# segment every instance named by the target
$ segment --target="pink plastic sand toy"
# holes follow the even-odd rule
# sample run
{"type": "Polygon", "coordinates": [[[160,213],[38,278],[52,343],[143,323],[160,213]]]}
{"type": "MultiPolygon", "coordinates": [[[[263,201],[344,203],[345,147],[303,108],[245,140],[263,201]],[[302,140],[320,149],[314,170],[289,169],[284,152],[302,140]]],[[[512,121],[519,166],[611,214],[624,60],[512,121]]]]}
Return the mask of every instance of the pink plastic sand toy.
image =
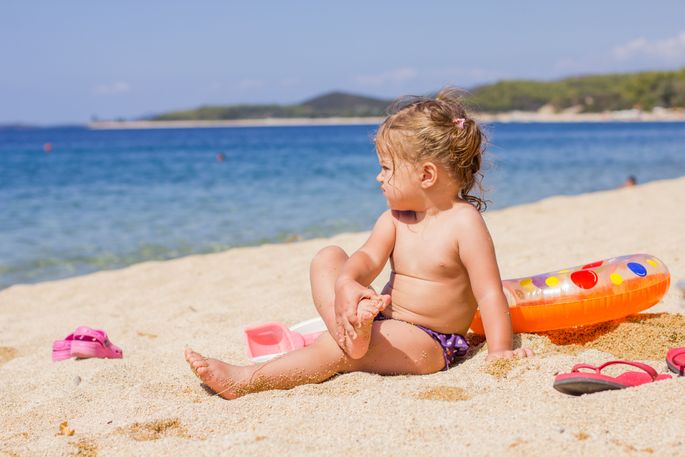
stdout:
{"type": "Polygon", "coordinates": [[[319,317],[299,323],[289,328],[284,324],[279,322],[271,322],[244,327],[244,332],[248,357],[255,363],[266,361],[290,351],[304,347],[312,343],[322,333],[327,330],[324,323],[319,317]]]}

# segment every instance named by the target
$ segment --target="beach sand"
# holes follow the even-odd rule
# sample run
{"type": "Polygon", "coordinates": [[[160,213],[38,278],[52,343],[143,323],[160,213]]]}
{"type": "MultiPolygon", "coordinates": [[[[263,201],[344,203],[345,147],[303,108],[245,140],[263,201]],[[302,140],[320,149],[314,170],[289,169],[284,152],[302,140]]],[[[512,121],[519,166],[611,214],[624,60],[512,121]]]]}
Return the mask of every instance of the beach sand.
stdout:
{"type": "MultiPolygon", "coordinates": [[[[315,316],[308,285],[308,262],[318,249],[333,242],[352,252],[366,239],[363,232],[295,243],[233,249],[222,253],[140,264],[124,269],[34,285],[16,285],[0,292],[0,455],[375,455],[430,455],[464,453],[468,455],[685,455],[685,379],[674,379],[628,389],[573,398],[552,389],[553,376],[580,362],[596,364],[619,357],[645,361],[661,372],[666,372],[664,357],[668,347],[685,346],[685,300],[674,284],[685,275],[685,178],[572,197],[554,197],[536,203],[485,213],[494,239],[503,277],[508,278],[549,271],[623,254],[645,252],[657,256],[669,266],[673,284],[662,302],[649,310],[650,315],[581,332],[558,332],[546,336],[525,334],[516,337],[517,342],[533,348],[538,354],[530,359],[485,364],[486,347],[478,346],[472,357],[449,370],[431,375],[386,377],[363,373],[344,374],[321,384],[255,394],[228,402],[206,392],[185,364],[182,351],[187,344],[206,355],[240,363],[247,363],[241,329],[246,325],[275,319],[290,324],[315,316]],[[80,324],[107,329],[113,342],[124,348],[124,360],[93,359],[55,363],[50,360],[51,342],[65,336],[80,324]]],[[[379,288],[387,271],[374,283],[379,288]]]]}

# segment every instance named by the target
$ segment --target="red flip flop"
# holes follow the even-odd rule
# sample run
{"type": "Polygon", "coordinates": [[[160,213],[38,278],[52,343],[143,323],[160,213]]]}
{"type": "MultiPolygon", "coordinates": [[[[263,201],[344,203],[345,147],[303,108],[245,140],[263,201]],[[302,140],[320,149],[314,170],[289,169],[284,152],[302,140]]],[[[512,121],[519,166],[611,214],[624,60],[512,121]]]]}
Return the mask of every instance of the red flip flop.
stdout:
{"type": "Polygon", "coordinates": [[[598,367],[586,364],[578,364],[573,367],[570,373],[560,374],[555,377],[553,387],[560,392],[571,395],[580,395],[608,390],[616,390],[636,386],[655,381],[666,379],[670,379],[672,375],[664,374],[659,374],[650,366],[640,362],[620,361],[611,361],[603,364],[598,367]],[[632,366],[643,370],[644,372],[628,371],[616,377],[607,376],[600,373],[606,366],[621,364],[632,366]],[[592,370],[594,372],[581,372],[580,369],[592,370]]]}
{"type": "Polygon", "coordinates": [[[685,347],[681,347],[679,348],[673,348],[668,351],[666,359],[666,362],[669,369],[680,376],[685,376],[685,347]]]}

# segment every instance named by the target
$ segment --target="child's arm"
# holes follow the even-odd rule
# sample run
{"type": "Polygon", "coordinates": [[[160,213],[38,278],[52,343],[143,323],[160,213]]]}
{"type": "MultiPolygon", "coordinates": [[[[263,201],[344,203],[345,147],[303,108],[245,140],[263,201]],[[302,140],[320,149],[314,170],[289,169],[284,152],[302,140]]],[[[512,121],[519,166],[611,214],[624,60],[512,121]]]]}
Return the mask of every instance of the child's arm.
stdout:
{"type": "Polygon", "coordinates": [[[382,270],[391,254],[395,244],[395,224],[392,214],[389,209],[379,217],[368,239],[362,247],[350,256],[346,262],[336,282],[335,289],[335,306],[337,330],[337,340],[341,347],[346,335],[352,339],[356,338],[355,326],[358,322],[357,313],[357,307],[360,301],[365,298],[376,298],[376,293],[368,287],[382,270]]]}
{"type": "Polygon", "coordinates": [[[508,305],[503,292],[500,274],[496,259],[494,247],[490,234],[480,213],[474,208],[468,208],[460,216],[458,242],[459,256],[469,275],[472,290],[479,307],[488,345],[488,361],[498,358],[510,358],[514,356],[532,356],[530,349],[522,348],[513,351],[513,334],[508,305]]]}

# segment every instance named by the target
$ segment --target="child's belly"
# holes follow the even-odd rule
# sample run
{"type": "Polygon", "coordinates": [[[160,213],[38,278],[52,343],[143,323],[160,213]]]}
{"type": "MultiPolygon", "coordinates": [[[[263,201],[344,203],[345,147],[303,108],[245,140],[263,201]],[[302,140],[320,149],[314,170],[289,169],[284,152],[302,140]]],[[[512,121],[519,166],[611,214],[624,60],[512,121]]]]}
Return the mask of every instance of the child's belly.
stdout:
{"type": "Polygon", "coordinates": [[[394,273],[391,279],[383,290],[383,294],[390,294],[392,298],[391,305],[382,312],[384,316],[420,325],[442,333],[452,333],[465,334],[469,327],[476,310],[476,303],[470,288],[463,286],[464,281],[449,279],[441,281],[433,281],[394,273]]]}

